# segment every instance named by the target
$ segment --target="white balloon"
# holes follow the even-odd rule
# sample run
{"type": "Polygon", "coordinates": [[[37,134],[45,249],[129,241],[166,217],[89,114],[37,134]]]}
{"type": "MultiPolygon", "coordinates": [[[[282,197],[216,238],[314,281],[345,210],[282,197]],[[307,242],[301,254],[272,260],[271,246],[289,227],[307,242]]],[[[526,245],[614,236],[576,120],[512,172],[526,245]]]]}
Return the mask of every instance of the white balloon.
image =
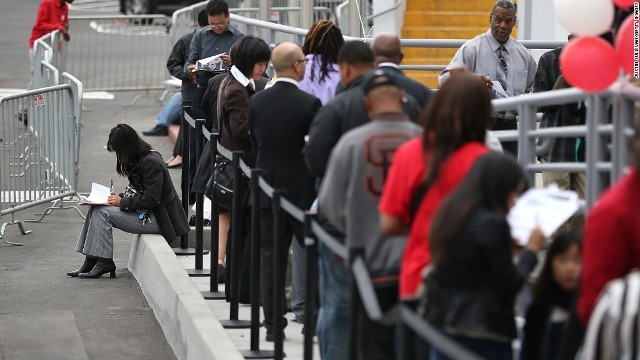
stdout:
{"type": "Polygon", "coordinates": [[[610,30],[614,17],[614,6],[611,0],[554,0],[555,10],[555,14],[560,24],[572,34],[583,36],[596,36],[601,34],[610,30]]]}

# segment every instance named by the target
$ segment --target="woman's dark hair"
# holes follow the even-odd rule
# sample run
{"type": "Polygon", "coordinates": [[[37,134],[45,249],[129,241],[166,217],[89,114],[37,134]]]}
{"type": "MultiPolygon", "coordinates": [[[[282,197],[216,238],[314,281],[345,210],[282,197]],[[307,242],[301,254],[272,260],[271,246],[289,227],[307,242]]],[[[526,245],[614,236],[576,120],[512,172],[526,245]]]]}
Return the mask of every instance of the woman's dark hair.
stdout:
{"type": "Polygon", "coordinates": [[[468,73],[460,73],[451,76],[435,94],[421,114],[420,121],[424,127],[424,149],[427,154],[426,181],[429,186],[435,182],[439,175],[439,171],[442,165],[454,152],[467,143],[472,142],[484,143],[487,130],[492,111],[490,95],[485,82],[476,75],[468,73]]]}
{"type": "Polygon", "coordinates": [[[206,6],[206,12],[208,16],[213,16],[217,15],[222,14],[226,17],[229,17],[229,8],[227,2],[223,0],[209,0],[206,6]]]}
{"type": "Polygon", "coordinates": [[[107,146],[107,150],[111,152],[115,152],[117,160],[116,169],[117,173],[122,176],[132,176],[139,165],[140,159],[149,153],[152,149],[151,145],[144,141],[133,128],[126,124],[119,124],[110,130],[107,146]]]}
{"type": "Polygon", "coordinates": [[[446,255],[448,249],[455,246],[454,240],[458,232],[462,229],[472,213],[479,209],[504,213],[508,213],[508,197],[512,192],[526,188],[527,182],[524,172],[518,164],[510,156],[497,153],[490,153],[481,157],[475,162],[462,182],[443,202],[433,218],[430,233],[430,246],[434,264],[440,262],[446,255]]]}
{"type": "Polygon", "coordinates": [[[233,47],[233,50],[230,55],[233,63],[247,78],[251,78],[251,77],[255,64],[259,62],[269,62],[271,53],[269,46],[262,39],[249,35],[243,37],[236,42],[233,47]]]}
{"type": "MultiPolygon", "coordinates": [[[[308,31],[302,48],[305,55],[311,54],[320,56],[320,71],[321,75],[319,81],[321,84],[330,72],[338,72],[334,67],[337,62],[337,57],[341,48],[344,43],[344,39],[340,29],[332,21],[322,19],[315,22],[308,31]]],[[[315,73],[315,62],[311,62],[310,79],[313,82],[315,73]]]]}
{"type": "Polygon", "coordinates": [[[580,252],[582,248],[582,233],[578,231],[568,231],[557,236],[550,246],[546,256],[545,262],[541,271],[532,288],[533,298],[536,303],[545,304],[551,304],[562,300],[570,301],[571,294],[567,294],[568,299],[562,299],[562,295],[567,293],[555,280],[553,272],[553,260],[567,251],[573,245],[577,245],[580,252]]]}

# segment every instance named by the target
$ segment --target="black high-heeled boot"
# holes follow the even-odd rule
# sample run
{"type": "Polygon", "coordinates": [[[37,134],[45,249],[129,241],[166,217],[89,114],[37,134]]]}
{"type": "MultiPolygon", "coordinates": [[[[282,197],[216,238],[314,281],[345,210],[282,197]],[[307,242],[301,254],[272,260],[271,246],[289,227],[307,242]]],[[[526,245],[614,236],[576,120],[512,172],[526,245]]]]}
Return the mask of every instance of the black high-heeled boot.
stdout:
{"type": "Polygon", "coordinates": [[[98,260],[94,257],[90,256],[86,256],[85,260],[81,267],[77,270],[71,272],[67,272],[66,275],[72,277],[78,277],[80,273],[85,273],[90,271],[96,264],[98,260]]]}
{"type": "Polygon", "coordinates": [[[115,278],[115,272],[116,268],[115,264],[112,259],[101,258],[97,258],[97,263],[90,272],[86,273],[81,273],[77,276],[80,278],[97,278],[101,276],[106,273],[110,273],[110,278],[115,278]]]}

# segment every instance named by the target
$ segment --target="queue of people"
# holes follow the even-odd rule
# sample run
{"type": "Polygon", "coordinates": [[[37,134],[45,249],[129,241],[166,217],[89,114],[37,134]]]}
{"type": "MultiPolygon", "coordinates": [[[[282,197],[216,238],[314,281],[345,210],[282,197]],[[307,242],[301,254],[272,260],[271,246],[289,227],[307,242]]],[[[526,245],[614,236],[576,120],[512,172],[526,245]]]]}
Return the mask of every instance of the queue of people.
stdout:
{"type": "MultiPolygon", "coordinates": [[[[275,188],[287,190],[282,196],[301,209],[314,209],[324,230],[351,248],[362,248],[378,302],[385,312],[401,302],[415,309],[422,303],[426,321],[461,346],[486,359],[513,359],[512,341],[519,337],[514,314],[515,297],[525,288],[538,261],[538,254],[551,241],[542,269],[531,288],[533,297],[527,309],[520,355],[522,359],[552,359],[575,355],[598,295],[608,281],[626,274],[639,264],[640,214],[634,207],[640,199],[640,132],[636,132],[631,149],[636,161],[631,172],[609,190],[587,216],[584,236],[580,233],[560,233],[549,239],[536,227],[523,247],[514,244],[506,217],[519,195],[529,186],[523,171],[511,156],[490,150],[487,129],[510,129],[517,125],[515,114],[492,111],[491,98],[529,93],[534,87],[536,65],[528,51],[510,36],[515,20],[515,5],[505,0],[496,2],[490,13],[490,30],[464,44],[441,76],[441,88],[436,93],[407,77],[398,67],[403,55],[397,35],[378,35],[371,47],[362,41],[344,41],[339,28],[325,19],[313,24],[302,47],[285,41],[271,50],[262,39],[244,35],[229,22],[228,6],[224,0],[210,0],[207,6],[208,25],[194,32],[183,73],[192,74],[197,59],[226,51],[224,61],[230,71],[215,78],[197,73],[193,112],[211,120],[211,127],[219,131],[221,144],[231,150],[242,150],[245,164],[262,169],[262,177],[275,188]],[[277,79],[265,91],[267,63],[272,62],[277,79]]],[[[66,275],[83,278],[114,274],[112,226],[133,233],[159,233],[169,242],[188,231],[186,219],[162,159],[131,127],[121,123],[109,134],[108,149],[117,153],[117,173],[130,179],[131,190],[108,198],[114,207],[92,206],[75,249],[86,256],[81,268],[66,275]]],[[[317,316],[317,339],[322,359],[348,359],[348,340],[355,342],[360,359],[448,359],[438,344],[428,344],[403,326],[381,325],[369,318],[362,304],[356,304],[358,337],[349,340],[351,259],[342,259],[321,242],[319,248],[319,312],[301,316],[317,316]]],[[[274,228],[270,199],[262,195],[260,231],[261,293],[267,341],[274,341],[274,322],[288,323],[282,314],[273,314],[274,292],[274,228]]],[[[236,214],[227,209],[220,214],[220,267],[229,266],[228,232],[241,231],[239,276],[241,303],[249,303],[249,205],[236,214]],[[230,227],[234,215],[243,218],[241,229],[230,227]]],[[[285,249],[303,238],[300,222],[285,215],[285,249]]],[[[206,160],[189,168],[205,180],[214,175],[206,160]]],[[[197,180],[192,191],[207,192],[197,180]]],[[[507,153],[515,153],[513,145],[503,144],[507,153]]],[[[183,82],[193,82],[192,75],[184,75],[183,82]]],[[[304,257],[303,246],[293,256],[304,257]]]]}

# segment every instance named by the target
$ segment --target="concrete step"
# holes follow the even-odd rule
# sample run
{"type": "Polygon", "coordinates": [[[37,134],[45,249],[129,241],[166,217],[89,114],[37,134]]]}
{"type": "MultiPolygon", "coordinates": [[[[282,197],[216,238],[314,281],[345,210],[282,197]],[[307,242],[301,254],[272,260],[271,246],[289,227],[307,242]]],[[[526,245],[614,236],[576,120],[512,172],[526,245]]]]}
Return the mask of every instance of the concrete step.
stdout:
{"type": "Polygon", "coordinates": [[[478,12],[474,12],[444,11],[407,11],[405,14],[405,24],[413,25],[426,24],[433,27],[437,26],[445,28],[452,27],[480,27],[484,26],[489,27],[489,16],[486,11],[478,12]]]}
{"type": "Polygon", "coordinates": [[[482,33],[486,32],[489,26],[464,27],[466,26],[450,27],[444,28],[440,26],[422,25],[417,26],[405,25],[402,31],[402,38],[423,39],[470,39],[482,33]]]}
{"type": "Polygon", "coordinates": [[[488,15],[495,1],[493,0],[472,0],[458,1],[436,0],[409,0],[407,4],[407,11],[448,11],[471,12],[476,12],[483,11],[488,15]]]}

